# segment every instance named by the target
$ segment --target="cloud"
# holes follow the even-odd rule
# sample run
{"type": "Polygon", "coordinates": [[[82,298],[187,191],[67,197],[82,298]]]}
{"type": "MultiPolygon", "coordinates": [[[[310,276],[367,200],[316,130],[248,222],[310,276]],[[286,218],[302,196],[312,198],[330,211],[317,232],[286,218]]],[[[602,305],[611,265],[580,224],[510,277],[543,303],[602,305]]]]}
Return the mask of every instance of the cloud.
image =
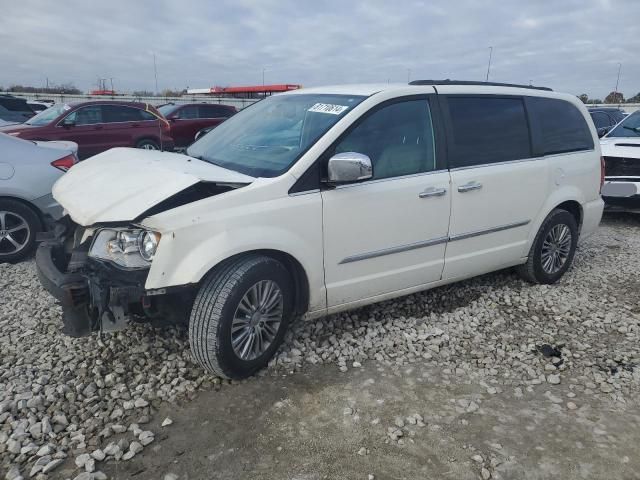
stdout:
{"type": "Polygon", "coordinates": [[[98,78],[112,78],[117,90],[154,90],[153,55],[156,54],[160,89],[261,83],[264,68],[266,83],[299,83],[310,86],[332,83],[405,81],[410,74],[411,78],[434,78],[485,79],[489,45],[494,47],[490,80],[507,82],[545,84],[557,90],[603,98],[615,85],[618,61],[623,64],[620,89],[629,96],[640,91],[640,63],[636,61],[640,46],[636,19],[640,16],[640,3],[635,0],[556,0],[520,1],[489,0],[425,1],[413,0],[350,2],[342,0],[301,1],[297,0],[194,0],[187,2],[140,0],[136,1],[112,0],[107,2],[26,0],[5,3],[0,21],[0,85],[19,84],[43,85],[46,78],[55,83],[72,82],[85,91],[95,87],[98,78]]]}

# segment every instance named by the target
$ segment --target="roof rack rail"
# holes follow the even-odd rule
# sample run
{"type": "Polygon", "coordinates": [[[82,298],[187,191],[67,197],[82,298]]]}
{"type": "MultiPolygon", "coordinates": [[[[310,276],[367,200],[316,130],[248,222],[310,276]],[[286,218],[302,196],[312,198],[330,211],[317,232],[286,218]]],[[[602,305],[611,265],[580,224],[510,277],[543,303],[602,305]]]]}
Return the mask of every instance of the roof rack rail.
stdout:
{"type": "Polygon", "coordinates": [[[463,81],[446,79],[444,80],[417,80],[409,82],[409,85],[466,85],[489,86],[512,87],[531,89],[549,91],[554,91],[548,87],[541,87],[530,85],[525,85],[505,83],[475,81],[463,81]]]}

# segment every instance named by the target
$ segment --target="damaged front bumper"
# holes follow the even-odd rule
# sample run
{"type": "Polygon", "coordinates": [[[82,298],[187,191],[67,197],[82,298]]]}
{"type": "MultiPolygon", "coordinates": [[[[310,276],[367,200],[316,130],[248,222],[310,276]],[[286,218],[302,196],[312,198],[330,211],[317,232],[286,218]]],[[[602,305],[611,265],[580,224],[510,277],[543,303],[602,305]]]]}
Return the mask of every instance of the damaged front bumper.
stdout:
{"type": "Polygon", "coordinates": [[[184,320],[189,313],[191,296],[188,288],[178,289],[171,294],[155,295],[145,290],[145,284],[149,269],[123,269],[109,262],[89,257],[89,250],[93,234],[75,224],[66,216],[41,238],[41,243],[36,253],[36,263],[39,279],[46,290],[61,303],[63,311],[63,332],[74,337],[86,336],[95,331],[113,331],[122,329],[132,320],[153,318],[162,314],[174,321],[184,320]]]}

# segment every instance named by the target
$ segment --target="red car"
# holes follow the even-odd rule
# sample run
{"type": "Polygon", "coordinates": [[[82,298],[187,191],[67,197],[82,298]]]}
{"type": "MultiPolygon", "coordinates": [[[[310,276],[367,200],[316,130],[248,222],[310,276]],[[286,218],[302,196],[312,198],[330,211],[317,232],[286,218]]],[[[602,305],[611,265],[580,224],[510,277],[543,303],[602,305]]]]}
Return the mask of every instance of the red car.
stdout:
{"type": "Polygon", "coordinates": [[[110,101],[91,101],[75,103],[56,104],[33,117],[22,124],[0,127],[0,131],[26,140],[61,140],[72,141],[78,144],[78,157],[84,159],[114,147],[133,147],[157,150],[173,150],[173,141],[169,133],[170,128],[167,120],[153,107],[147,104],[141,103],[110,101]]]}
{"type": "Polygon", "coordinates": [[[195,104],[166,104],[157,108],[170,123],[170,134],[174,140],[176,147],[184,148],[188,146],[194,141],[196,136],[201,130],[205,129],[209,130],[218,125],[231,116],[238,112],[234,106],[215,104],[197,103],[195,104]]]}

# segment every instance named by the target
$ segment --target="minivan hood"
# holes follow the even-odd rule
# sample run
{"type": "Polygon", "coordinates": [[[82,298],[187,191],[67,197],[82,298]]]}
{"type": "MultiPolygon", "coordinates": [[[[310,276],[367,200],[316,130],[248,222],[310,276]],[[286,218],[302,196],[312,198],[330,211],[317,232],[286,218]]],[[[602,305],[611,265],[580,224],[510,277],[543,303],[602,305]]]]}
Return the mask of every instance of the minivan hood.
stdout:
{"type": "Polygon", "coordinates": [[[602,155],[604,156],[634,158],[640,158],[640,137],[606,137],[600,140],[602,155]]]}
{"type": "Polygon", "coordinates": [[[199,182],[209,182],[226,185],[233,184],[247,184],[253,182],[255,178],[181,154],[126,148],[114,148],[79,163],[73,167],[54,184],[53,195],[76,223],[85,226],[106,222],[121,222],[132,221],[157,204],[199,182]]]}

